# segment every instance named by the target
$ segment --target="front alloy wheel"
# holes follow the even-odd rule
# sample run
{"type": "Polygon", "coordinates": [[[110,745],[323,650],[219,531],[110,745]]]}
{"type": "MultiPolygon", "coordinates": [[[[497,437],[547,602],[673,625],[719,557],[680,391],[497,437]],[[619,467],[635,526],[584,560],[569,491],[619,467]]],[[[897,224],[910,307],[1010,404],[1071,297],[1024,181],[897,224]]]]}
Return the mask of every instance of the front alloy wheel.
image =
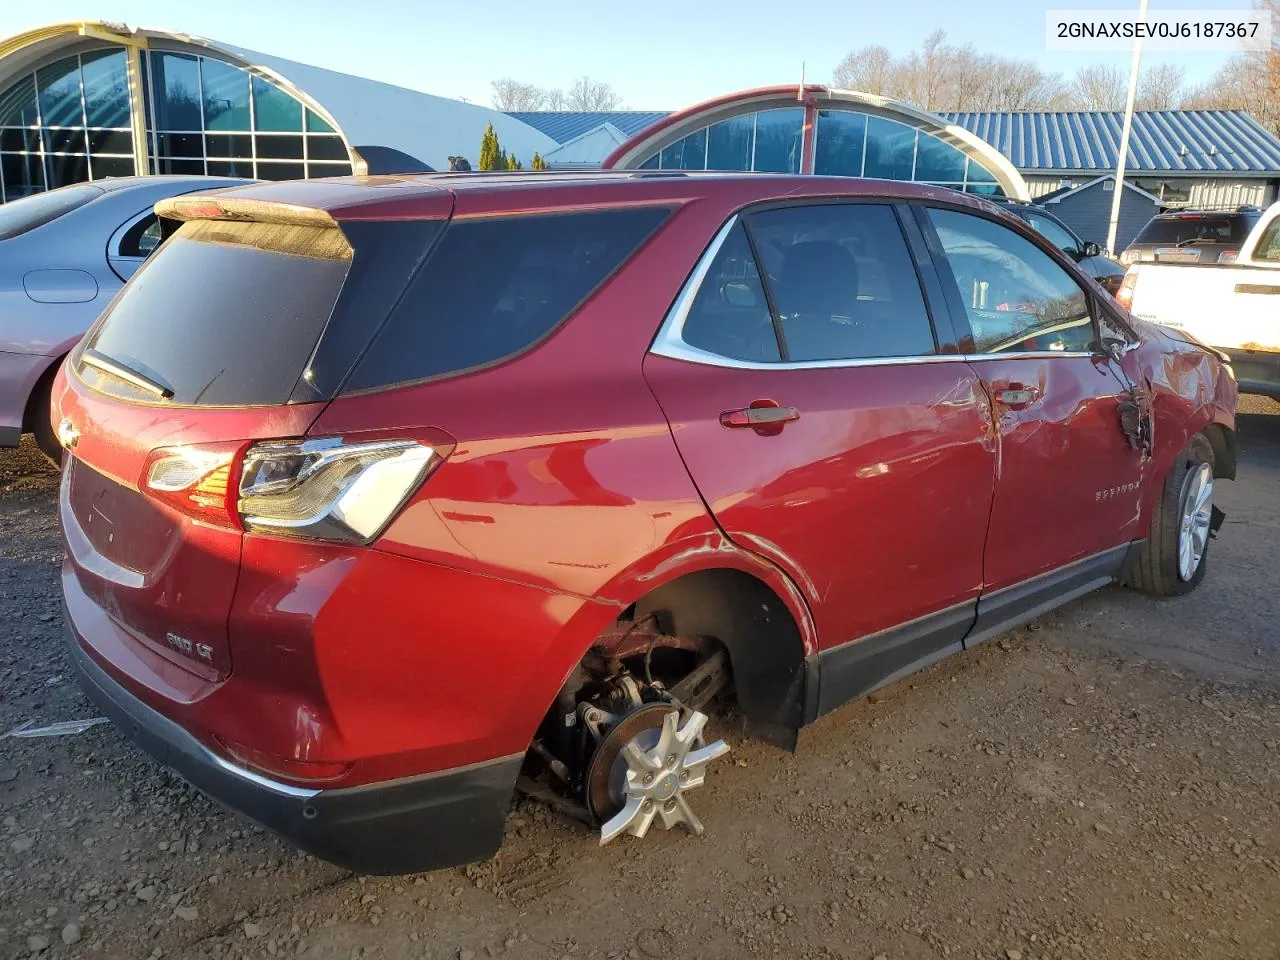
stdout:
{"type": "Polygon", "coordinates": [[[1178,573],[1181,581],[1190,583],[1201,565],[1208,544],[1212,511],[1213,473],[1210,463],[1200,463],[1188,472],[1183,480],[1181,500],[1183,506],[1178,541],[1178,573]]]}
{"type": "Polygon", "coordinates": [[[1204,434],[1195,435],[1174,461],[1160,489],[1153,507],[1150,527],[1127,580],[1131,586],[1156,596],[1171,597],[1187,594],[1195,588],[1206,574],[1210,539],[1215,528],[1213,498],[1214,479],[1213,448],[1204,434]]]}

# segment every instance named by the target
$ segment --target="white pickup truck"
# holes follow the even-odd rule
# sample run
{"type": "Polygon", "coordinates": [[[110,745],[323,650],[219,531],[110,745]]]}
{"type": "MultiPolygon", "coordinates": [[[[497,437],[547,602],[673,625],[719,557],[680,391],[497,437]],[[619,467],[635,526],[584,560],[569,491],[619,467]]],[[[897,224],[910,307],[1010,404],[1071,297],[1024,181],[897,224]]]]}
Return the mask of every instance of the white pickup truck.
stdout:
{"type": "Polygon", "coordinates": [[[1280,400],[1280,203],[1272,204],[1250,233],[1233,264],[1183,264],[1144,262],[1130,266],[1116,299],[1141,319],[1187,333],[1230,356],[1241,392],[1264,394],[1280,400]]]}

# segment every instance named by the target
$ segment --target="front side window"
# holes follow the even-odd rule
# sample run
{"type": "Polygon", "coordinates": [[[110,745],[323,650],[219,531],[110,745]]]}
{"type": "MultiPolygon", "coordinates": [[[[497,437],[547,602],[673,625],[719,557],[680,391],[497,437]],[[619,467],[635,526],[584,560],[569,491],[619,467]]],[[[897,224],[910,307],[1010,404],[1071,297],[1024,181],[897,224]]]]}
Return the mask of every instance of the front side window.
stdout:
{"type": "Polygon", "coordinates": [[[1028,352],[1090,353],[1096,343],[1089,299],[1082,288],[1058,263],[1028,240],[1002,225],[970,214],[936,208],[929,211],[972,332],[976,353],[1028,352]]]}
{"type": "Polygon", "coordinates": [[[1028,213],[1022,216],[1024,220],[1051,243],[1065,252],[1072,254],[1078,253],[1079,249],[1075,240],[1067,230],[1054,221],[1047,217],[1033,213],[1028,213]]]}
{"type": "Polygon", "coordinates": [[[910,252],[892,207],[879,204],[833,204],[766,210],[747,219],[778,316],[786,359],[794,362],[926,356],[937,351],[932,328],[910,252]]]}

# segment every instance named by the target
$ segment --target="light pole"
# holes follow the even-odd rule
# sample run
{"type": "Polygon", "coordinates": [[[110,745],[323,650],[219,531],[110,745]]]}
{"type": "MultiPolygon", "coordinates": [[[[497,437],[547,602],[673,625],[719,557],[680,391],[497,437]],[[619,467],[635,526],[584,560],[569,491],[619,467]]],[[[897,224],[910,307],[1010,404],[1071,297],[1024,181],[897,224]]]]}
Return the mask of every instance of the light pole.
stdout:
{"type": "MultiPolygon", "coordinates": [[[[1114,190],[1107,242],[1107,249],[1114,257],[1124,183],[1126,163],[1138,82],[1143,39],[1139,35],[1135,40],[1130,73],[1126,107],[1123,119],[1114,190]]],[[[1139,13],[1139,22],[1145,23],[1148,9],[1148,0],[1140,0],[1139,13]]]]}

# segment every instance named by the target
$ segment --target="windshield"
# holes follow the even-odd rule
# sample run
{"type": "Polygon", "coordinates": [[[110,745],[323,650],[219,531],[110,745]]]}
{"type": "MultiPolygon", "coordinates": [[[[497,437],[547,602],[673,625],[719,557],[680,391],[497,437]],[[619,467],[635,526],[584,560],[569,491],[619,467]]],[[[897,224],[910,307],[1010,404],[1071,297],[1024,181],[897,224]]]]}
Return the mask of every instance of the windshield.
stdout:
{"type": "Polygon", "coordinates": [[[1189,214],[1166,218],[1155,218],[1147,224],[1134,240],[1134,244],[1191,245],[1202,243],[1240,243],[1246,238],[1256,219],[1238,215],[1196,215],[1189,214]]]}
{"type": "Polygon", "coordinates": [[[101,188],[89,185],[76,185],[32,195],[0,205],[0,240],[11,239],[52,221],[88,203],[104,193],[101,188]]]}

